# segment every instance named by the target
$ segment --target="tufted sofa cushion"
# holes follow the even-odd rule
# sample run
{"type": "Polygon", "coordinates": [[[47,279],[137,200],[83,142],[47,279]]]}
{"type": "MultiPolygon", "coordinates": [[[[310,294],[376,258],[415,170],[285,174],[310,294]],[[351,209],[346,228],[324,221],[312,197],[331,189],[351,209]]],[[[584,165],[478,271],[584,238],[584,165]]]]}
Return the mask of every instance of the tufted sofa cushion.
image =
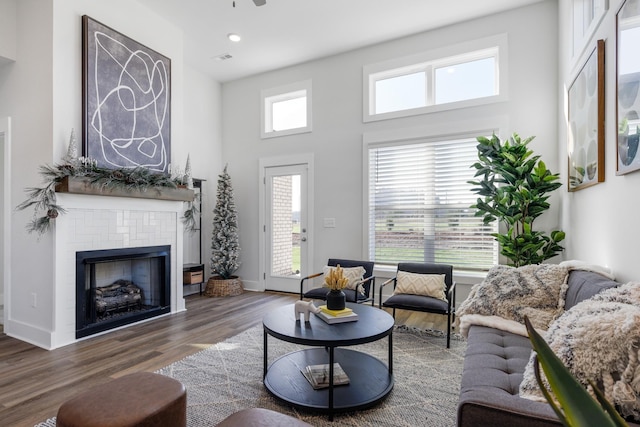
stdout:
{"type": "Polygon", "coordinates": [[[460,398],[458,409],[458,426],[479,427],[510,427],[518,425],[536,426],[561,426],[553,411],[547,404],[523,399],[518,396],[519,387],[525,367],[530,357],[531,345],[527,338],[489,327],[479,326],[470,326],[462,378],[460,398]]]}

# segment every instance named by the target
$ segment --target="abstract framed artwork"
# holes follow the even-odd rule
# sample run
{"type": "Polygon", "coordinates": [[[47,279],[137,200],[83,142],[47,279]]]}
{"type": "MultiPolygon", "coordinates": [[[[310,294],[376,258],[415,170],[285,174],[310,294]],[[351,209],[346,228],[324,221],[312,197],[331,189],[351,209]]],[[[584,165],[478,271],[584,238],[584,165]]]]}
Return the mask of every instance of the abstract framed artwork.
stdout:
{"type": "Polygon", "coordinates": [[[83,155],[96,160],[98,166],[111,169],[141,167],[160,173],[170,173],[171,155],[171,66],[170,59],[85,15],[82,19],[83,43],[83,155]]]}
{"type": "Polygon", "coordinates": [[[576,191],[605,181],[604,160],[604,62],[605,44],[604,40],[598,40],[595,48],[590,54],[569,88],[568,97],[568,191],[576,191]]]}
{"type": "Polygon", "coordinates": [[[617,34],[616,55],[617,83],[617,114],[617,152],[616,175],[622,175],[640,169],[640,157],[638,150],[640,139],[640,63],[637,50],[640,43],[640,0],[626,0],[622,5],[617,14],[617,34]]]}

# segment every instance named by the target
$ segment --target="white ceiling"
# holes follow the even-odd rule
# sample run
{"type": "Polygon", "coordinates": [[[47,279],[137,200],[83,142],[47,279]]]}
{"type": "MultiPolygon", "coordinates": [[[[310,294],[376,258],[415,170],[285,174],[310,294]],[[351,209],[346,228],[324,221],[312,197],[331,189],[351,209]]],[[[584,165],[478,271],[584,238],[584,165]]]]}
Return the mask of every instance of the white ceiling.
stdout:
{"type": "Polygon", "coordinates": [[[366,46],[541,1],[535,0],[268,0],[264,6],[256,7],[252,0],[235,0],[235,8],[232,0],[137,0],[184,30],[184,53],[186,62],[210,75],[220,83],[366,46]],[[227,33],[238,33],[243,40],[235,44],[227,39],[227,33]],[[223,54],[230,54],[232,59],[221,61],[214,58],[223,54]]]}

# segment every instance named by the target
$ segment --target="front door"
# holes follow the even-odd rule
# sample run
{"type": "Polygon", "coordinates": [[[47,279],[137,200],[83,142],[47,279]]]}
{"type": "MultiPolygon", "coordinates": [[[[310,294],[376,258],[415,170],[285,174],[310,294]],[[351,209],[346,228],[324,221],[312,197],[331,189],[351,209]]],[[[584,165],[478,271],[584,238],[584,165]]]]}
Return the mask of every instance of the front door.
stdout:
{"type": "Polygon", "coordinates": [[[308,164],[296,164],[292,165],[266,167],[264,171],[265,175],[265,225],[264,229],[265,237],[265,265],[266,269],[264,273],[265,289],[286,292],[299,292],[300,278],[307,274],[309,236],[308,227],[308,164]]]}

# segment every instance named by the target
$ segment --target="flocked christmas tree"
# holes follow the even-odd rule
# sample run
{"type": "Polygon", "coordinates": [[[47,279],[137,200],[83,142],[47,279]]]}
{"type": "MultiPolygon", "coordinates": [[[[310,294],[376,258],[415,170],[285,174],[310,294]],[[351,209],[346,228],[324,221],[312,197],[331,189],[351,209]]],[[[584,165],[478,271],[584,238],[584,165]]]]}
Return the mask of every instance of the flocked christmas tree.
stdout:
{"type": "Polygon", "coordinates": [[[216,207],[214,209],[212,244],[211,268],[214,273],[225,279],[229,279],[238,268],[240,264],[238,259],[240,250],[239,245],[237,218],[237,214],[234,201],[231,179],[227,171],[227,166],[225,166],[223,173],[219,175],[218,182],[216,207]]]}

